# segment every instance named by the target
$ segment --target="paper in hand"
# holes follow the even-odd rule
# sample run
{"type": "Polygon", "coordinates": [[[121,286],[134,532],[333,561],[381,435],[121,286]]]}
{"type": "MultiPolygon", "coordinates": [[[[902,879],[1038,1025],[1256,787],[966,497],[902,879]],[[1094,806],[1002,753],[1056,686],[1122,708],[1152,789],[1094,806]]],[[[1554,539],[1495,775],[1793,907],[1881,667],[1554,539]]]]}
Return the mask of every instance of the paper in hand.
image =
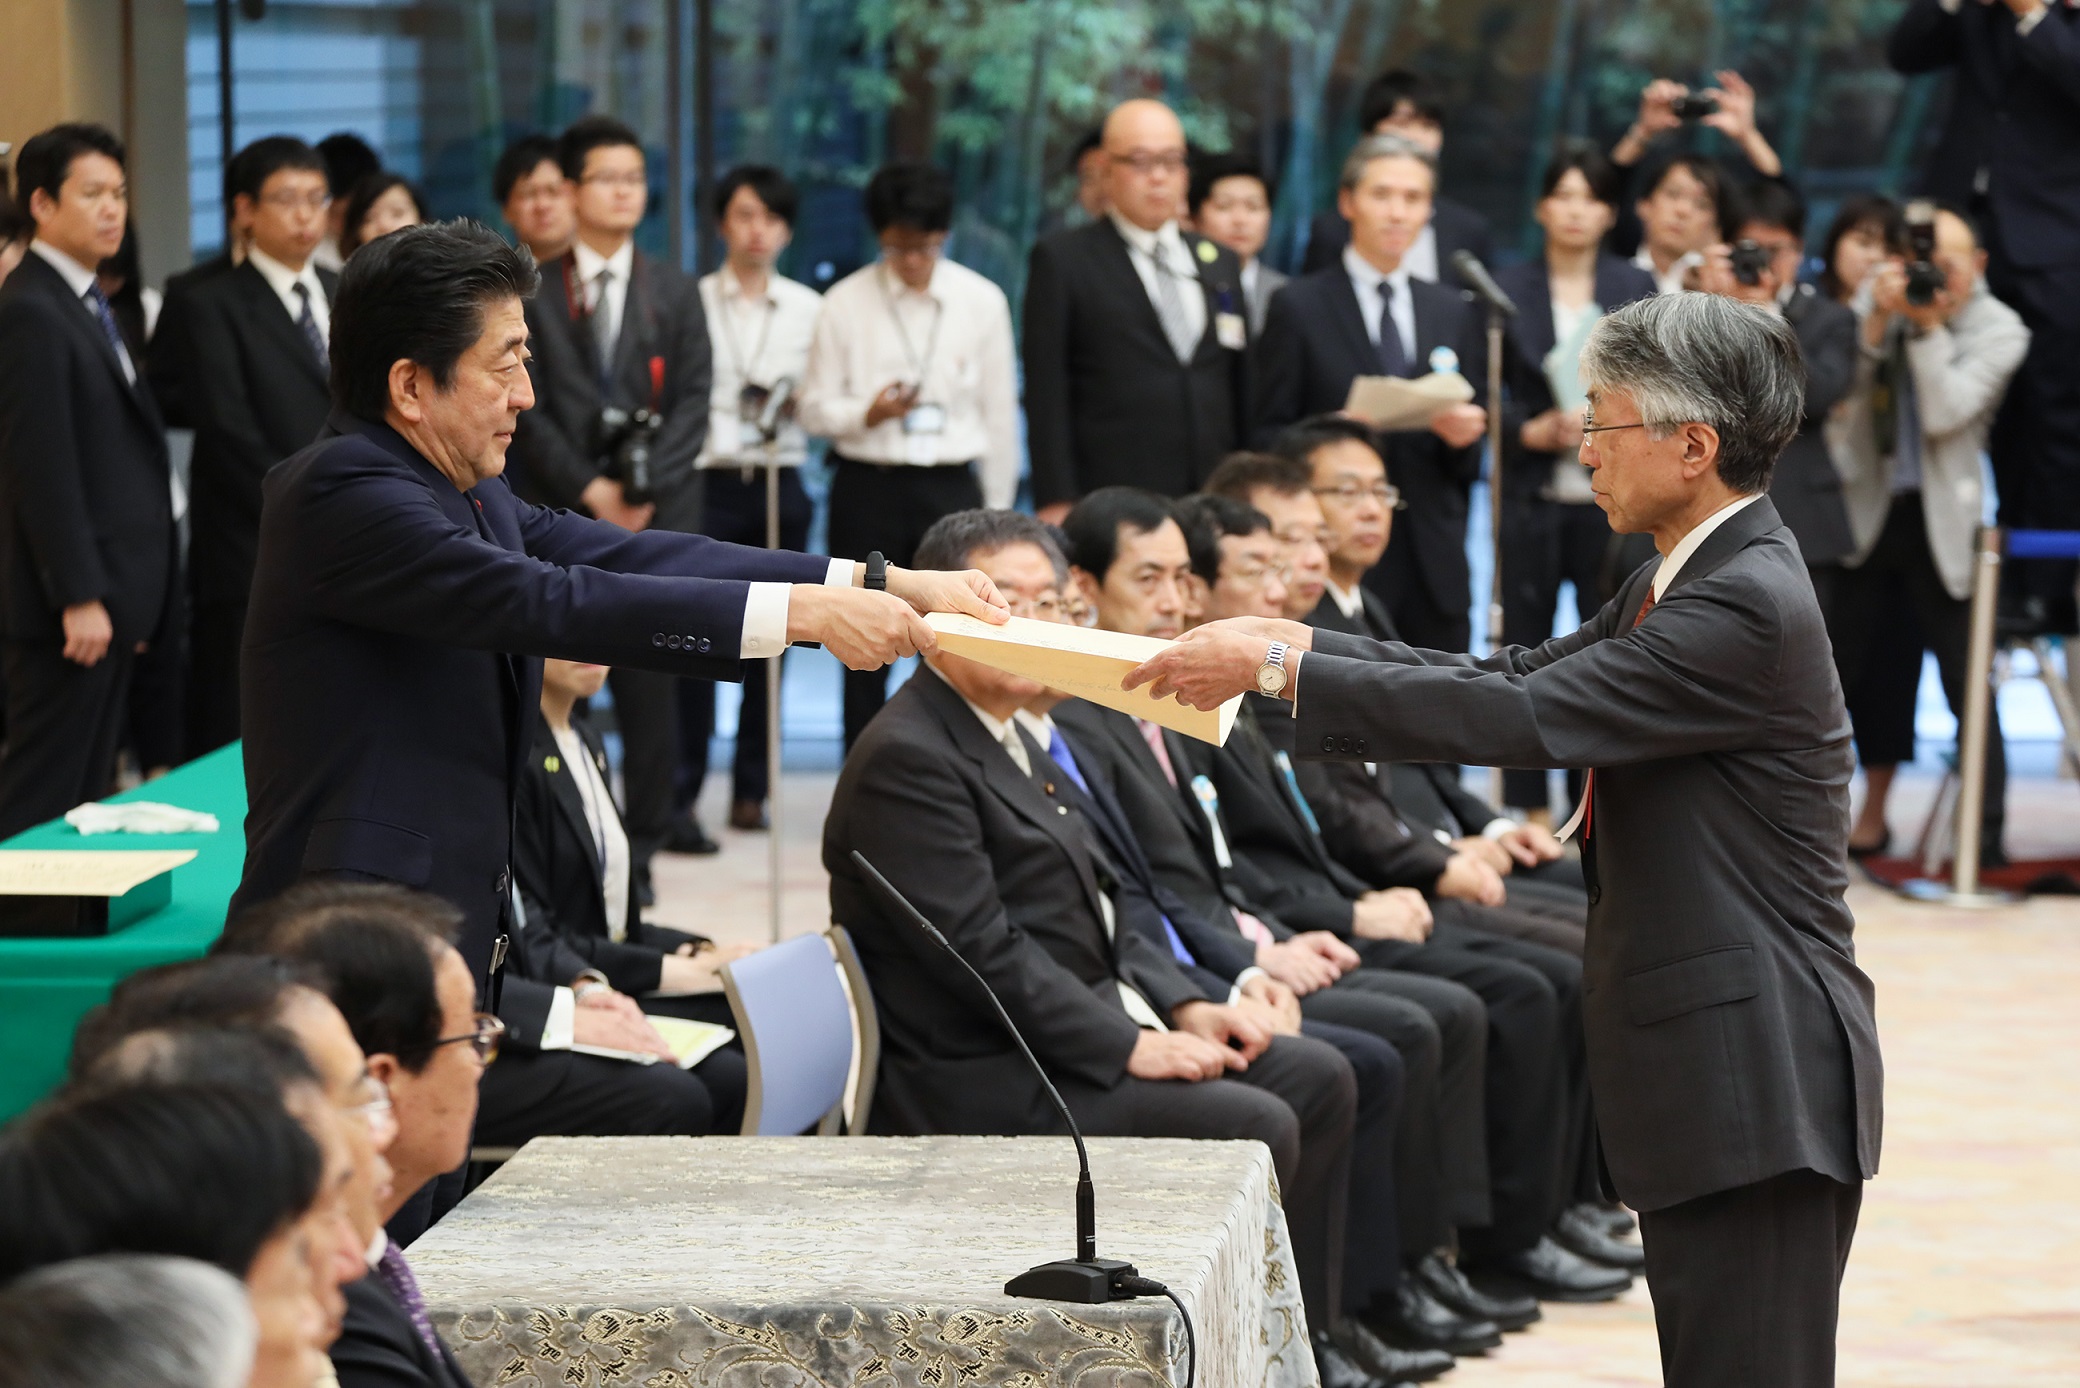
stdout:
{"type": "Polygon", "coordinates": [[[1441,410],[1472,401],[1474,394],[1472,384],[1458,372],[1435,372],[1413,379],[1383,376],[1359,376],[1353,381],[1343,410],[1384,431],[1427,429],[1432,416],[1441,410]]]}
{"type": "Polygon", "coordinates": [[[1146,686],[1129,692],[1120,687],[1126,674],[1174,643],[1157,639],[1013,616],[1001,627],[964,614],[930,613],[923,619],[937,631],[940,648],[1003,672],[1024,676],[1058,691],[1141,718],[1217,746],[1225,743],[1240,705],[1240,695],[1205,713],[1169,698],[1155,699],[1146,686]]]}

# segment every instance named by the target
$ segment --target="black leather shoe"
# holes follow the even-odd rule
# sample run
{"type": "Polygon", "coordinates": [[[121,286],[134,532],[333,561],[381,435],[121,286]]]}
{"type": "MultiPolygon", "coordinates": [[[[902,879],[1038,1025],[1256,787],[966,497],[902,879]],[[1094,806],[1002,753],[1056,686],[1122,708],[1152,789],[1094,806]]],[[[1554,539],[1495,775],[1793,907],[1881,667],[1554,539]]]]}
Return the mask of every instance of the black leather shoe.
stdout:
{"type": "Polygon", "coordinates": [[[1549,1236],[1543,1236],[1532,1248],[1496,1258],[1484,1264],[1482,1269],[1497,1272],[1519,1284],[1542,1301],[1589,1303],[1615,1299],[1631,1288],[1631,1273],[1588,1260],[1565,1248],[1549,1236]]]}
{"type": "Polygon", "coordinates": [[[721,845],[708,836],[694,816],[688,815],[674,821],[667,832],[662,851],[693,855],[711,855],[719,853],[721,845]]]}
{"type": "Polygon", "coordinates": [[[1389,1344],[1406,1349],[1437,1349],[1455,1355],[1477,1355],[1500,1344],[1503,1334],[1494,1322],[1466,1318],[1435,1299],[1412,1279],[1403,1279],[1387,1309],[1375,1309],[1366,1316],[1366,1325],[1389,1344]]]}
{"type": "Polygon", "coordinates": [[[1537,1299],[1528,1295],[1491,1295],[1473,1286],[1456,1266],[1441,1255],[1433,1253],[1420,1261],[1411,1273],[1432,1297],[1457,1313],[1470,1319],[1491,1321],[1505,1332],[1521,1331],[1543,1317],[1537,1299]]]}
{"type": "Polygon", "coordinates": [[[1615,1238],[1626,1238],[1638,1230],[1638,1221],[1631,1211],[1618,1203],[1584,1202],[1604,1223],[1606,1232],[1615,1238]]]}
{"type": "Polygon", "coordinates": [[[764,831],[771,827],[764,801],[748,799],[733,800],[729,818],[729,828],[745,831],[764,831]]]}
{"type": "Polygon", "coordinates": [[[1393,1382],[1419,1383],[1429,1381],[1451,1370],[1456,1362],[1452,1355],[1442,1350],[1402,1350],[1387,1345],[1360,1322],[1346,1317],[1329,1331],[1331,1342],[1362,1368],[1378,1377],[1393,1382]]]}
{"type": "Polygon", "coordinates": [[[1611,1237],[1599,1211],[1587,1204],[1577,1204],[1562,1212],[1553,1230],[1553,1237],[1566,1248],[1592,1261],[1633,1272],[1643,1271],[1645,1265],[1644,1251],[1638,1244],[1611,1237]]]}
{"type": "Polygon", "coordinates": [[[1313,1336],[1313,1346],[1322,1388],[1401,1388],[1391,1381],[1379,1378],[1367,1371],[1335,1345],[1325,1332],[1316,1331],[1313,1336]]]}

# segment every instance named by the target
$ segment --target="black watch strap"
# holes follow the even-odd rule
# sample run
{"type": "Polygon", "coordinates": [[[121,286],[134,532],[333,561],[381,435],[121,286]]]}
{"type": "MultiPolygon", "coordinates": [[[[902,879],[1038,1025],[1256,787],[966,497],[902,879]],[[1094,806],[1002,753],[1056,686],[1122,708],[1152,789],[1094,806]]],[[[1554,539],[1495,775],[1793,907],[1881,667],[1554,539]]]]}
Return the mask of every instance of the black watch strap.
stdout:
{"type": "Polygon", "coordinates": [[[866,589],[876,591],[885,591],[887,586],[887,566],[885,558],[881,552],[873,551],[866,557],[864,585],[866,589]]]}

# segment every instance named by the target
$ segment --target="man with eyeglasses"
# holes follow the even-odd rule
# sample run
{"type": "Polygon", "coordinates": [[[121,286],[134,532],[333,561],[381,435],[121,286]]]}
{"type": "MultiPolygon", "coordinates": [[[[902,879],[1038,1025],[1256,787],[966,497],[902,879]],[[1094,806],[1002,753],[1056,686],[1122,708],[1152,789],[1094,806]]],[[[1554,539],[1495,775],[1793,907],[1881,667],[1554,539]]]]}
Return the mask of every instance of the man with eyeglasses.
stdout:
{"type": "Polygon", "coordinates": [[[1041,518],[1057,524],[1079,497],[1102,486],[1132,484],[1174,497],[1192,491],[1242,436],[1247,400],[1245,358],[1249,338],[1241,262],[1231,249],[1178,228],[1187,200],[1187,146],[1176,114],[1159,102],[1139,98],[1114,108],[1101,137],[1109,212],[1089,224],[1047,236],[1033,247],[1024,305],[1024,361],[1033,493],[1041,518]]]}
{"type": "Polygon", "coordinates": [[[492,175],[492,191],[506,221],[521,244],[527,247],[539,263],[550,263],[568,252],[575,235],[575,209],[571,189],[558,160],[558,140],[548,135],[533,132],[515,139],[501,154],[492,175]]]}
{"type": "Polygon", "coordinates": [[[233,159],[228,180],[235,213],[248,229],[247,254],[237,268],[197,283],[151,344],[155,378],[176,379],[196,436],[191,472],[190,671],[186,693],[187,755],[200,755],[239,738],[240,650],[258,543],[262,478],[274,464],[312,442],[331,409],[328,389],[330,308],[339,277],[312,260],[326,229],[330,198],[324,159],[300,138],[272,136],[250,143],[233,159]]]}

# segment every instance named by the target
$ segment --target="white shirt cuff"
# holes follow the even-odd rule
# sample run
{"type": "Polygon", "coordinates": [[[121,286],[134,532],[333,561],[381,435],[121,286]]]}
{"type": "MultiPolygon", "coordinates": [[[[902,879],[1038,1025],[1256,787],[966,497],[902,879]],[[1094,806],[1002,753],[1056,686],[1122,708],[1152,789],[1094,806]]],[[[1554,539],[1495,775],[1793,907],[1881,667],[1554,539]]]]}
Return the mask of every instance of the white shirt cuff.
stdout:
{"type": "Polygon", "coordinates": [[[741,657],[745,659],[763,659],[780,655],[786,647],[791,585],[777,582],[752,582],[749,588],[742,624],[741,657]]]}
{"type": "Polygon", "coordinates": [[[823,585],[847,588],[854,586],[855,561],[839,558],[831,558],[823,585]]]}
{"type": "Polygon", "coordinates": [[[1260,976],[1266,976],[1266,970],[1253,965],[1242,971],[1234,980],[1228,1000],[1229,1006],[1234,1006],[1243,999],[1245,985],[1253,979],[1260,976]]]}
{"type": "Polygon", "coordinates": [[[576,1000],[573,988],[560,986],[554,990],[554,995],[544,1027],[540,1050],[568,1050],[574,1045],[576,1000]]]}
{"type": "Polygon", "coordinates": [[[1482,836],[1491,840],[1496,840],[1519,827],[1517,821],[1505,816],[1499,816],[1490,821],[1482,830],[1482,836]]]}

